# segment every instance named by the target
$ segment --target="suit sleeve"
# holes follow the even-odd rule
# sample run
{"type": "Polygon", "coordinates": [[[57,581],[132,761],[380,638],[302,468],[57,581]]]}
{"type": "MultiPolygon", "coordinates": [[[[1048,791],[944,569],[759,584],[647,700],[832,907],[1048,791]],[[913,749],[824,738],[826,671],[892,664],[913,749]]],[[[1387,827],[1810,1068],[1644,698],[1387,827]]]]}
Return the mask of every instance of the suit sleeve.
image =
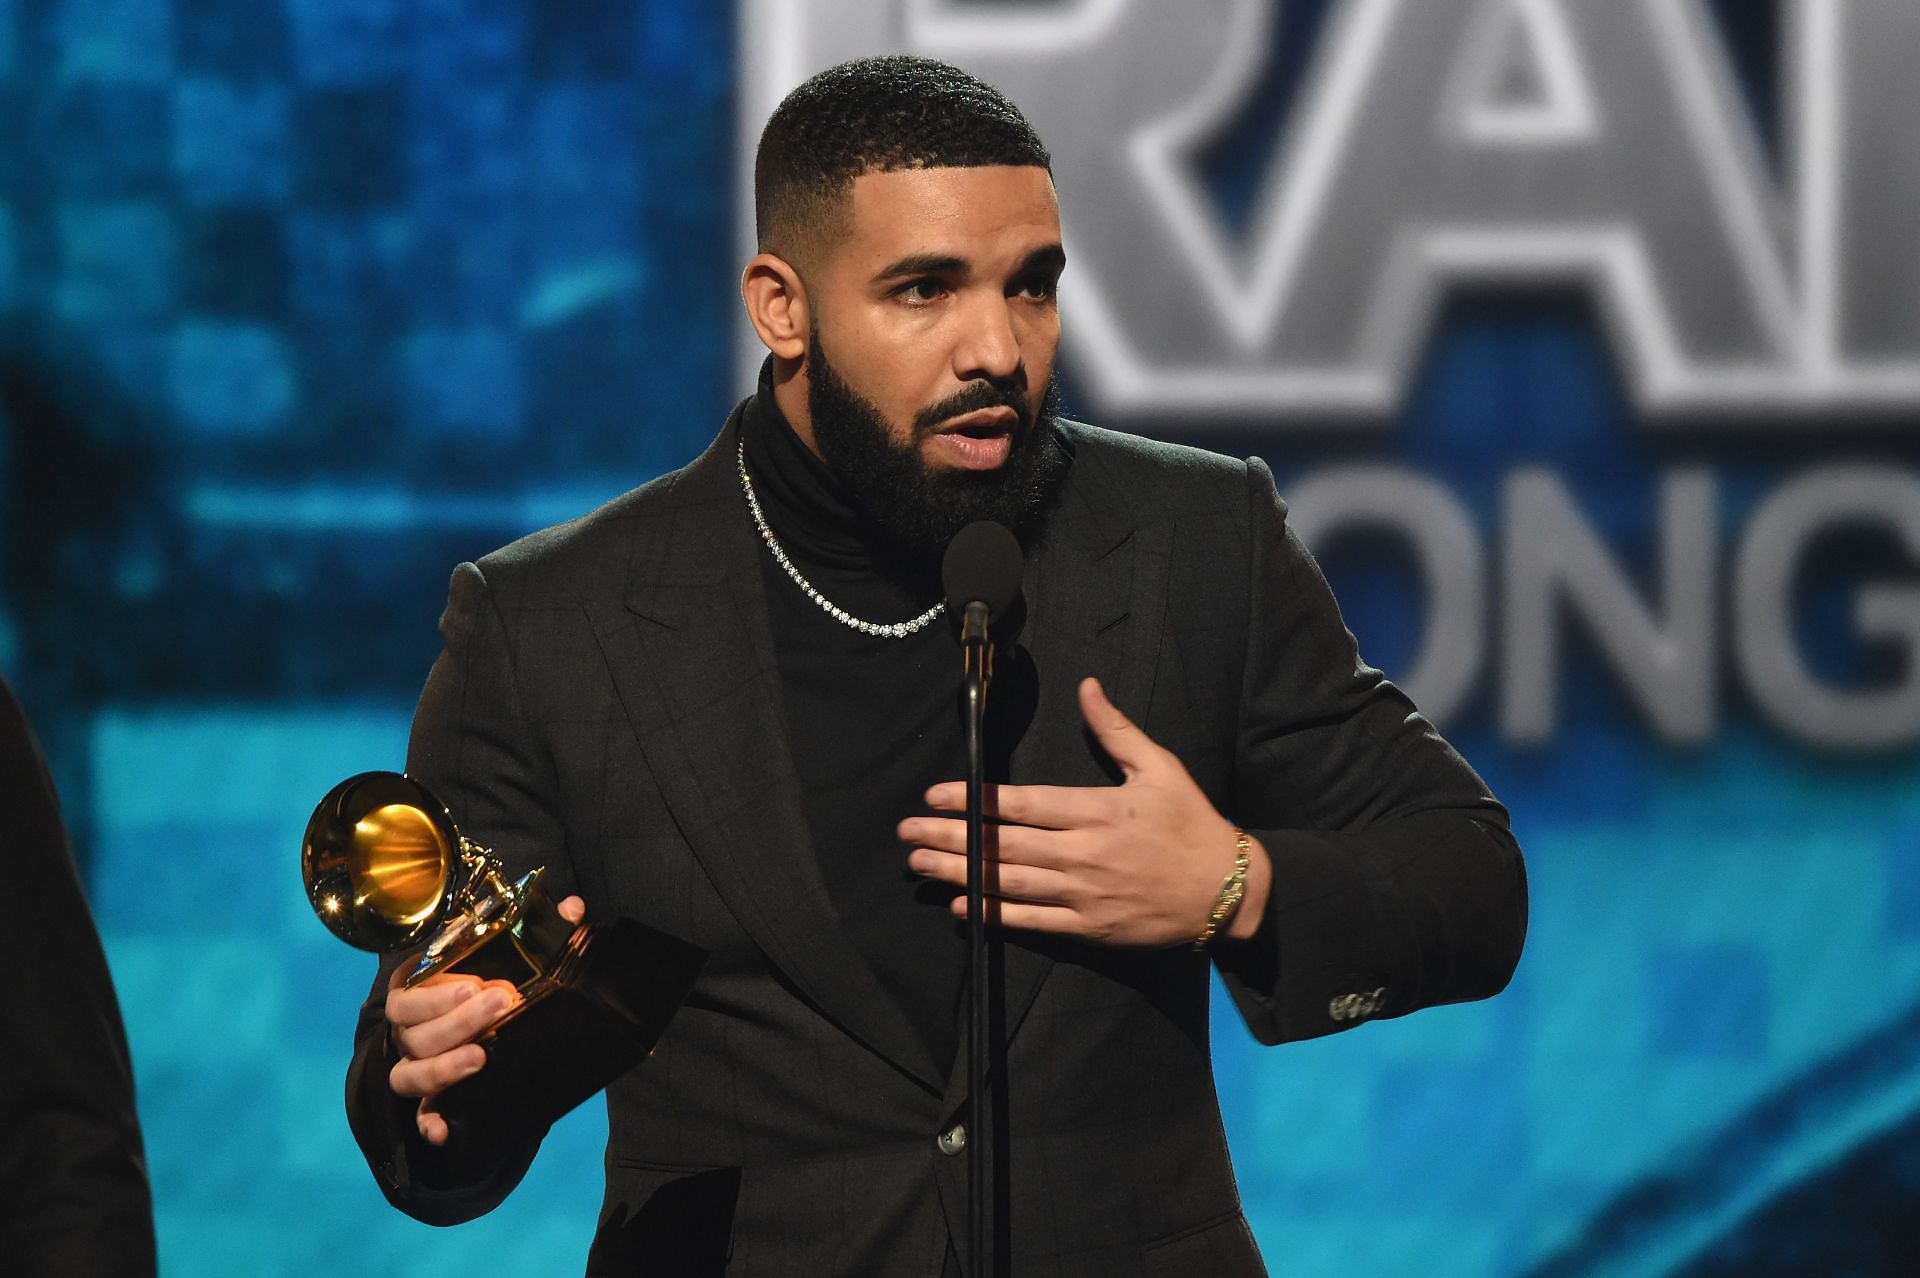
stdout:
{"type": "Polygon", "coordinates": [[[17,907],[9,916],[8,944],[35,961],[15,963],[6,997],[0,1000],[0,1039],[6,1057],[0,1080],[0,1270],[28,1274],[150,1276],[155,1272],[155,1237],[129,1051],[111,977],[71,853],[52,782],[34,734],[4,681],[0,679],[0,805],[8,825],[0,841],[0,866],[17,907]]]}
{"type": "MultiPolygon", "coordinates": [[[[494,851],[514,877],[545,864],[547,889],[556,900],[576,890],[563,829],[555,811],[553,769],[526,715],[514,670],[512,637],[500,603],[479,566],[462,563],[452,576],[448,606],[440,622],[444,644],[416,708],[406,770],[445,802],[464,836],[494,851]]],[[[472,1219],[496,1207],[522,1178],[546,1132],[505,1111],[485,1130],[454,1129],[446,1146],[434,1148],[417,1135],[414,1100],[394,1095],[387,1083],[395,1061],[383,1008],[390,974],[413,953],[384,956],[360,1016],[345,1089],[350,1126],[385,1196],[395,1207],[427,1223],[445,1225],[472,1219]]]]}
{"type": "Polygon", "coordinates": [[[1273,865],[1272,884],[1261,926],[1246,942],[1217,945],[1215,959],[1237,1007],[1257,1040],[1270,1044],[1313,1037],[1437,1004],[1489,997],[1504,988],[1517,962],[1527,926],[1523,863],[1505,812],[1480,779],[1392,683],[1362,661],[1319,568],[1291,530],[1265,465],[1249,462],[1251,531],[1247,644],[1230,816],[1263,844],[1273,865]]]}

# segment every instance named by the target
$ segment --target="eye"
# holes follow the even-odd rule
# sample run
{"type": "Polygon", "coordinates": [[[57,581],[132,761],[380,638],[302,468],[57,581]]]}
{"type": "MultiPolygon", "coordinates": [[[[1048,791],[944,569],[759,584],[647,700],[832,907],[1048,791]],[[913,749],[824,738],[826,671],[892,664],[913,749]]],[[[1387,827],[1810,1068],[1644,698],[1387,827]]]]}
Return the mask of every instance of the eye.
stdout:
{"type": "Polygon", "coordinates": [[[938,300],[947,291],[944,281],[934,277],[924,277],[907,282],[895,289],[893,296],[910,305],[923,306],[938,300]]]}
{"type": "Polygon", "coordinates": [[[1058,276],[1051,274],[1028,276],[1016,283],[1015,295],[1034,301],[1041,302],[1051,301],[1057,297],[1058,289],[1058,276]]]}

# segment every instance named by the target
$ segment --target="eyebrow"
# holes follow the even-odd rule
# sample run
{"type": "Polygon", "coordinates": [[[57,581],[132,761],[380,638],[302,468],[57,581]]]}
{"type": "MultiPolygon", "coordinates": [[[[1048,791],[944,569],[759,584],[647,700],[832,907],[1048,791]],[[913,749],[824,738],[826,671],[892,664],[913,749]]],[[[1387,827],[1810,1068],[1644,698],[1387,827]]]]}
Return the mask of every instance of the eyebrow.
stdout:
{"type": "Polygon", "coordinates": [[[1066,259],[1064,248],[1058,243],[1053,243],[1034,250],[1024,259],[1017,274],[1024,275],[1041,270],[1047,270],[1056,276],[1065,269],[1066,259]]]}
{"type": "MultiPolygon", "coordinates": [[[[924,253],[908,255],[893,262],[874,275],[873,281],[877,283],[904,277],[931,275],[966,275],[972,267],[967,259],[955,255],[924,253]]],[[[1062,245],[1055,243],[1039,248],[1028,254],[1017,270],[1022,274],[1041,268],[1064,269],[1065,255],[1062,245]]]]}
{"type": "Polygon", "coordinates": [[[873,276],[875,283],[906,276],[964,274],[971,268],[966,259],[952,255],[928,254],[914,254],[898,259],[873,276]]]}

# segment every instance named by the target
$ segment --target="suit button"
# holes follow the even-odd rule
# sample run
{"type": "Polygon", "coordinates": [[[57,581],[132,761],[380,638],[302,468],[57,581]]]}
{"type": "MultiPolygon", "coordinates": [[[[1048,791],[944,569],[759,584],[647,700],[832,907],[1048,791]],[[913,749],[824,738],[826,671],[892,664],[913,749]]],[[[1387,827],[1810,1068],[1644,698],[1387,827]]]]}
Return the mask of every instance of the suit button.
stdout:
{"type": "Polygon", "coordinates": [[[957,1155],[965,1149],[966,1141],[966,1131],[963,1123],[957,1123],[952,1127],[938,1135],[937,1144],[942,1153],[950,1156],[957,1155]]]}

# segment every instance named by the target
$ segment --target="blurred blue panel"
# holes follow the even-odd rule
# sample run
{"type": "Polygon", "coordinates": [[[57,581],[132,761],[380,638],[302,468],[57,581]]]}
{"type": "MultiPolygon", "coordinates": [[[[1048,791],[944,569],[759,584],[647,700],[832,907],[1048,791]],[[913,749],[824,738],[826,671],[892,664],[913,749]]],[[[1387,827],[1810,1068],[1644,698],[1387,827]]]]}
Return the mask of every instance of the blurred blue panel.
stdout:
{"type": "Polygon", "coordinates": [[[1734,946],[1673,944],[1652,947],[1643,958],[1648,1042],[1651,1051],[1670,1057],[1755,1059],[1767,1048],[1770,1018],[1769,985],[1764,957],[1757,951],[1734,946]]]}
{"type": "Polygon", "coordinates": [[[410,177],[406,150],[408,99],[402,87],[393,81],[347,87],[309,88],[295,97],[292,105],[295,193],[305,206],[351,210],[391,208],[403,201],[410,177]]]}
{"type": "Polygon", "coordinates": [[[1909,821],[1890,827],[1887,836],[1888,889],[1887,896],[1887,926],[1893,935],[1904,940],[1920,940],[1920,824],[1909,821]]]}
{"type": "Polygon", "coordinates": [[[283,5],[255,0],[197,0],[174,6],[175,48],[183,84],[198,78],[217,79],[245,86],[284,80],[290,75],[289,35],[283,5]]]}
{"type": "Polygon", "coordinates": [[[184,251],[180,284],[183,309],[196,313],[280,321],[288,318],[291,292],[291,264],[281,209],[267,205],[237,203],[182,213],[179,222],[184,251]]]}
{"type": "Polygon", "coordinates": [[[529,266],[536,291],[552,273],[572,273],[591,263],[607,260],[632,261],[644,172],[635,150],[638,144],[633,93],[623,87],[583,84],[543,85],[535,91],[529,115],[529,166],[525,181],[533,215],[528,242],[529,266]]]}
{"type": "Polygon", "coordinates": [[[527,128],[524,95],[511,78],[484,78],[476,82],[457,66],[444,78],[424,76],[410,82],[409,163],[413,175],[412,202],[424,215],[449,219],[449,229],[461,229],[470,215],[515,208],[525,180],[527,128]]]}
{"type": "Polygon", "coordinates": [[[509,331],[523,319],[519,313],[528,290],[525,280],[527,228],[525,218],[511,201],[488,197],[415,190],[414,208],[420,211],[410,246],[416,292],[411,299],[414,318],[423,324],[492,325],[509,331]],[[444,200],[446,205],[427,212],[422,206],[444,200]]]}
{"type": "Polygon", "coordinates": [[[54,43],[58,77],[64,81],[96,80],[123,81],[151,86],[162,85],[173,70],[173,5],[170,0],[56,0],[49,26],[54,43]]]}
{"type": "Polygon", "coordinates": [[[177,329],[171,383],[173,406],[183,428],[216,437],[260,437],[286,425],[296,405],[299,387],[284,336],[272,327],[247,323],[189,320],[177,329]]]}
{"type": "Polygon", "coordinates": [[[532,7],[526,36],[528,67],[534,78],[548,80],[630,80],[635,70],[635,52],[640,36],[638,13],[646,6],[639,0],[553,0],[532,7]]]}
{"type": "Polygon", "coordinates": [[[1497,1101],[1514,1080],[1510,1065],[1503,1061],[1465,1063],[1431,1059],[1416,1059],[1381,1069],[1370,1090],[1371,1127],[1366,1178],[1379,1187],[1372,1199],[1391,1213],[1439,1213],[1470,1218],[1487,1198],[1502,1191],[1514,1167],[1524,1165],[1529,1151],[1528,1130],[1523,1110],[1497,1101]],[[1453,1151],[1446,1176],[1431,1175],[1435,1155],[1442,1150],[1453,1151]]]}
{"type": "Polygon", "coordinates": [[[532,283],[521,316],[529,328],[542,328],[569,320],[604,303],[644,287],[647,277],[643,262],[628,258],[608,257],[545,272],[532,283]]]}
{"type": "Polygon", "coordinates": [[[521,432],[524,409],[523,381],[519,361],[520,347],[513,337],[492,329],[417,329],[408,340],[406,356],[409,385],[409,428],[424,436],[473,437],[482,442],[510,438],[521,432]]]}
{"type": "Polygon", "coordinates": [[[0,311],[8,310],[15,305],[17,296],[17,257],[14,214],[9,204],[0,201],[0,311]]]}
{"type": "Polygon", "coordinates": [[[407,315],[412,294],[406,266],[413,228],[406,218],[390,214],[359,217],[328,211],[304,210],[291,214],[287,238],[293,262],[293,303],[304,316],[324,327],[391,326],[407,315]]]}
{"type": "Polygon", "coordinates": [[[353,86],[402,74],[408,64],[411,5],[402,0],[283,0],[294,76],[306,85],[353,86]]]}
{"type": "Polygon", "coordinates": [[[411,83],[420,93],[449,95],[456,106],[463,90],[475,90],[486,84],[511,83],[523,77],[526,60],[526,33],[531,11],[537,12],[547,7],[527,5],[524,0],[418,0],[406,6],[409,28],[415,38],[409,70],[411,83]]]}
{"type": "Polygon", "coordinates": [[[717,47],[716,32],[725,35],[726,17],[692,4],[645,3],[637,6],[640,24],[637,34],[640,61],[635,68],[643,81],[693,90],[692,96],[676,92],[675,99],[685,104],[714,103],[729,87],[729,70],[717,47]]]}
{"type": "Polygon", "coordinates": [[[195,204],[215,204],[244,201],[276,202],[285,199],[290,189],[292,154],[285,87],[275,83],[252,83],[202,75],[183,79],[174,89],[172,109],[174,165],[181,194],[195,204]]]}
{"type": "Polygon", "coordinates": [[[41,98],[36,123],[38,150],[52,187],[70,197],[97,200],[150,195],[167,180],[171,159],[171,139],[168,128],[168,92],[165,87],[127,80],[86,80],[70,83],[41,98]]]}
{"type": "Polygon", "coordinates": [[[159,201],[65,202],[56,210],[60,257],[57,307],[62,317],[71,321],[119,324],[131,319],[165,315],[174,304],[177,267],[177,244],[173,216],[159,201]]]}
{"type": "MultiPolygon", "coordinates": [[[[600,505],[653,476],[637,474],[594,479],[578,475],[570,486],[499,492],[412,491],[389,482],[279,486],[200,485],[189,489],[183,503],[198,523],[209,527],[250,531],[287,530],[315,533],[427,531],[437,529],[476,531],[505,540],[570,519],[600,505]]],[[[422,600],[421,617],[438,608],[422,600]]]]}
{"type": "Polygon", "coordinates": [[[125,404],[137,406],[143,413],[164,412],[172,375],[174,352],[171,329],[130,307],[127,319],[101,319],[93,327],[89,354],[92,374],[101,380],[88,390],[125,404]]]}

